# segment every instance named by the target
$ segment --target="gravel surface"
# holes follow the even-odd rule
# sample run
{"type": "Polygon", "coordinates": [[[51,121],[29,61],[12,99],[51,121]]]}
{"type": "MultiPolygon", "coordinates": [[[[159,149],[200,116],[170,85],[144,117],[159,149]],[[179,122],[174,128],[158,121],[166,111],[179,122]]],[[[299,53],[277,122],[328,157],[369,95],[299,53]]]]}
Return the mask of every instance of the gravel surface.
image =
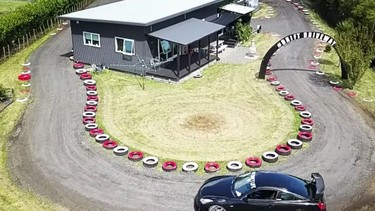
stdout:
{"type": "MultiPolygon", "coordinates": [[[[201,184],[208,176],[200,176],[161,172],[138,167],[120,157],[113,156],[111,152],[103,150],[96,144],[90,143],[81,121],[82,110],[85,102],[85,91],[81,81],[74,73],[68,58],[60,56],[70,51],[71,41],[70,31],[66,29],[51,39],[30,58],[33,66],[33,100],[20,126],[21,132],[15,139],[9,150],[9,167],[16,181],[22,186],[44,196],[73,210],[193,210],[193,197],[201,184]]],[[[308,178],[311,172],[319,172],[324,176],[326,183],[326,196],[330,210],[340,210],[351,202],[363,190],[374,171],[375,157],[373,147],[374,130],[368,125],[361,111],[353,107],[350,102],[328,86],[325,79],[305,70],[299,71],[290,69],[305,69],[308,65],[307,60],[312,58],[312,40],[305,39],[291,43],[283,48],[272,60],[272,67],[279,69],[275,72],[281,82],[306,105],[311,112],[316,123],[313,143],[309,148],[273,169],[308,178]]],[[[253,24],[262,24],[264,31],[274,31],[282,35],[299,31],[310,30],[310,26],[298,12],[288,3],[279,0],[270,2],[278,11],[278,15],[275,19],[255,20],[253,24]]]]}

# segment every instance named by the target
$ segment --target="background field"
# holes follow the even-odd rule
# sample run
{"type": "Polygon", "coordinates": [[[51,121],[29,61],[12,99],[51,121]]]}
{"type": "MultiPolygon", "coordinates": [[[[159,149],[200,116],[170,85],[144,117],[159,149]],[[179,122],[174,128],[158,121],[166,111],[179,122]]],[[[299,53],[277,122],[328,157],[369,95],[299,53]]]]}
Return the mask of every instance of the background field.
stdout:
{"type": "Polygon", "coordinates": [[[0,0],[0,16],[3,13],[9,12],[20,6],[27,4],[30,1],[26,0],[0,0]]]}

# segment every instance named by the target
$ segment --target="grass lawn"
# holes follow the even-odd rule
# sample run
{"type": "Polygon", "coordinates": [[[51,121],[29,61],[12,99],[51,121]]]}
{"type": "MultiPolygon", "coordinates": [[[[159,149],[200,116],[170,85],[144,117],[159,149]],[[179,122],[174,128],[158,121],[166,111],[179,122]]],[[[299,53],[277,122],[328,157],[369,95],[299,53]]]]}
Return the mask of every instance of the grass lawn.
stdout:
{"type": "MultiPolygon", "coordinates": [[[[375,118],[375,70],[369,69],[357,84],[354,88],[354,90],[358,95],[353,98],[364,110],[368,111],[370,115],[371,115],[375,118]],[[374,102],[364,102],[363,98],[368,99],[372,99],[374,102]]],[[[324,71],[329,79],[334,80],[341,80],[341,69],[339,63],[339,58],[335,50],[333,48],[331,52],[324,52],[321,59],[319,60],[320,64],[320,68],[324,71]]],[[[311,18],[319,24],[318,26],[324,30],[324,32],[334,37],[336,32],[326,24],[322,20],[318,15],[311,11],[311,18]]],[[[345,89],[344,94],[352,90],[345,89]]],[[[338,45],[341,43],[337,43],[338,45]]]]}
{"type": "Polygon", "coordinates": [[[255,12],[252,16],[252,19],[259,19],[275,17],[277,15],[277,11],[273,9],[270,8],[273,8],[269,5],[265,3],[261,3],[259,7],[259,10],[255,12]]]}
{"type": "Polygon", "coordinates": [[[0,0],[0,16],[1,14],[1,13],[5,13],[11,11],[20,6],[27,4],[28,1],[26,0],[0,0]]]}
{"type": "MultiPolygon", "coordinates": [[[[18,188],[13,182],[9,174],[7,166],[7,151],[8,141],[11,137],[14,129],[19,121],[27,105],[24,103],[15,102],[0,113],[0,189],[0,210],[33,210],[37,211],[42,210],[51,210],[56,209],[56,207],[32,194],[18,188]]],[[[49,38],[49,34],[36,42],[21,52],[15,55],[0,65],[0,84],[7,88],[15,88],[16,98],[20,90],[20,85],[16,78],[21,71],[21,64],[24,63],[31,53],[45,42],[49,38]]]]}
{"type": "MultiPolygon", "coordinates": [[[[99,123],[111,137],[134,150],[135,149],[143,151],[148,155],[156,156],[163,160],[170,159],[180,161],[194,161],[200,163],[211,161],[218,161],[224,164],[230,160],[237,160],[244,161],[247,156],[260,156],[264,151],[273,150],[278,143],[285,143],[287,139],[295,137],[299,121],[292,109],[273,89],[265,80],[259,80],[254,77],[260,65],[260,58],[256,61],[238,65],[217,63],[205,69],[201,79],[190,79],[181,84],[170,84],[146,80],[145,91],[140,86],[142,78],[117,72],[108,71],[95,76],[101,101],[98,112],[99,123]]],[[[269,40],[276,39],[267,35],[256,35],[255,40],[264,45],[258,45],[259,50],[263,52],[274,43],[269,40]]]]}

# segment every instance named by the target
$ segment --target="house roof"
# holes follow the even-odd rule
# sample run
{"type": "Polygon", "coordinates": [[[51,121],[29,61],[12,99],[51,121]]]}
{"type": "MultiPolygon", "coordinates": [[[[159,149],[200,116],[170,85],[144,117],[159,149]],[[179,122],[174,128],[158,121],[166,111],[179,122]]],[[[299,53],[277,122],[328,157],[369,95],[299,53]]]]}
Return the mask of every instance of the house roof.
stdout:
{"type": "Polygon", "coordinates": [[[222,1],[223,0],[124,0],[122,1],[113,3],[67,14],[60,16],[61,19],[95,22],[135,25],[146,26],[190,12],[222,1]]]}
{"type": "Polygon", "coordinates": [[[222,12],[219,17],[211,21],[211,22],[222,25],[226,26],[231,23],[235,21],[240,17],[242,16],[240,14],[227,12],[222,12]]]}
{"type": "Polygon", "coordinates": [[[210,22],[201,20],[194,18],[192,18],[176,24],[162,29],[151,33],[149,35],[157,38],[177,43],[184,45],[187,45],[196,41],[204,37],[214,33],[224,28],[225,26],[210,22]]]}
{"type": "Polygon", "coordinates": [[[246,6],[245,6],[237,4],[231,3],[232,4],[228,4],[220,8],[223,10],[224,10],[236,13],[241,14],[243,15],[251,12],[255,10],[257,8],[246,6]]]}

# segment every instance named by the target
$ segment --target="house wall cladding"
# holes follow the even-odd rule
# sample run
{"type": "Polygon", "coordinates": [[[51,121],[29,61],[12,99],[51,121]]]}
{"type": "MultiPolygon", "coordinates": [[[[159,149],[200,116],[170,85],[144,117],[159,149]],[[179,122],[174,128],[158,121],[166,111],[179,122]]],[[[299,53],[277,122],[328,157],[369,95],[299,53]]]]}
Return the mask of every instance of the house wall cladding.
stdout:
{"type": "Polygon", "coordinates": [[[152,58],[150,50],[148,45],[146,36],[144,31],[144,27],[138,26],[118,25],[120,24],[100,23],[78,21],[71,21],[72,38],[72,42],[75,60],[83,62],[87,64],[94,64],[98,65],[102,64],[113,69],[132,72],[138,74],[142,73],[143,69],[137,56],[142,59],[148,58],[152,58]],[[125,56],[121,53],[115,52],[115,37],[120,37],[134,40],[135,54],[137,55],[130,56],[125,56]],[[84,45],[83,32],[100,33],[100,47],[97,47],[84,45]]]}

